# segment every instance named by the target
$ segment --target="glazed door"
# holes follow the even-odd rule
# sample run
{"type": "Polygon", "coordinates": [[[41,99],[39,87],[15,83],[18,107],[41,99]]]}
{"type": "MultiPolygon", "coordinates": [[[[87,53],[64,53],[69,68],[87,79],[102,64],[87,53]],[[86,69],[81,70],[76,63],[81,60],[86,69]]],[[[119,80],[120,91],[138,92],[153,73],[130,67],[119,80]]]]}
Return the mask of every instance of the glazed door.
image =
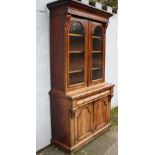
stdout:
{"type": "Polygon", "coordinates": [[[72,17],[71,18],[69,26],[69,27],[68,50],[68,71],[67,75],[68,79],[68,86],[69,90],[71,90],[83,87],[87,85],[87,62],[88,44],[88,22],[89,21],[81,19],[72,17]]]}
{"type": "Polygon", "coordinates": [[[90,33],[89,40],[89,67],[90,65],[89,76],[90,74],[89,82],[90,86],[92,84],[103,82],[104,82],[105,72],[105,37],[103,24],[94,22],[89,22],[89,35],[90,33]]]}
{"type": "Polygon", "coordinates": [[[84,106],[83,106],[77,110],[75,120],[75,139],[76,143],[77,143],[82,140],[91,135],[93,131],[93,105],[94,104],[90,103],[88,104],[84,106]]]}
{"type": "Polygon", "coordinates": [[[107,97],[100,99],[96,101],[94,101],[94,130],[96,130],[100,129],[106,125],[108,123],[109,119],[109,106],[110,106],[108,102],[108,97],[107,97]]]}

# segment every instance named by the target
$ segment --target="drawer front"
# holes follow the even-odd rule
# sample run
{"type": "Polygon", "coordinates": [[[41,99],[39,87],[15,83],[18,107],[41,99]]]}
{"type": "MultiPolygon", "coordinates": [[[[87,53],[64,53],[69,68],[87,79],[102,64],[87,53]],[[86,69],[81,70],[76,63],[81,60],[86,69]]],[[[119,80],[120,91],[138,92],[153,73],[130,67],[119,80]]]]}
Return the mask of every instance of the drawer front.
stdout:
{"type": "Polygon", "coordinates": [[[108,108],[110,108],[110,104],[108,102],[108,97],[104,97],[104,98],[94,101],[94,130],[98,130],[102,128],[108,123],[109,119],[109,118],[110,112],[109,114],[110,109],[108,108]]]}
{"type": "Polygon", "coordinates": [[[95,101],[96,99],[103,98],[105,96],[111,95],[110,94],[110,90],[105,91],[94,95],[93,95],[80,99],[76,102],[76,105],[79,106],[86,103],[95,101]]]}
{"type": "Polygon", "coordinates": [[[74,143],[77,143],[87,137],[91,135],[93,131],[93,105],[94,104],[90,103],[77,109],[75,117],[75,140],[76,142],[74,143]]]}

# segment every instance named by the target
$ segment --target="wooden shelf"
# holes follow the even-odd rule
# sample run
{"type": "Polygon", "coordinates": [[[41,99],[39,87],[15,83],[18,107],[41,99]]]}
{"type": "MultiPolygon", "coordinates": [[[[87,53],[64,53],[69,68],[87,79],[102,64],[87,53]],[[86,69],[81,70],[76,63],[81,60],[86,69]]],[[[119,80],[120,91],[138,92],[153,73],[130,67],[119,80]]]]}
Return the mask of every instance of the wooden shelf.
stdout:
{"type": "Polygon", "coordinates": [[[102,69],[98,67],[92,67],[92,69],[93,71],[102,69]]]}
{"type": "Polygon", "coordinates": [[[82,37],[84,36],[81,34],[76,34],[70,33],[69,36],[82,37]]]}
{"type": "Polygon", "coordinates": [[[92,51],[92,53],[102,53],[102,51],[92,51]]]}
{"type": "Polygon", "coordinates": [[[71,54],[77,54],[75,53],[79,54],[77,53],[83,53],[83,51],[70,51],[71,54]]]}
{"type": "Polygon", "coordinates": [[[102,38],[98,36],[94,36],[91,38],[100,39],[102,38]]]}
{"type": "Polygon", "coordinates": [[[79,73],[85,71],[82,69],[75,69],[77,70],[73,70],[69,71],[69,74],[79,73]]]}

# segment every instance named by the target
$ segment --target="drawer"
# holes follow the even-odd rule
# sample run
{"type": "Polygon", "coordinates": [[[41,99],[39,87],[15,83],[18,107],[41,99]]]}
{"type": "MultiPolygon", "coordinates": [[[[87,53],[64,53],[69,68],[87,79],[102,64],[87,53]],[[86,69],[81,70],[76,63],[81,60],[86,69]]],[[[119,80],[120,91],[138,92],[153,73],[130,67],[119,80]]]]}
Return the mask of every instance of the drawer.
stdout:
{"type": "Polygon", "coordinates": [[[100,93],[97,93],[97,94],[86,97],[78,100],[77,99],[76,106],[79,106],[83,104],[88,104],[86,103],[92,102],[99,99],[104,97],[110,95],[110,90],[105,91],[100,93]]]}

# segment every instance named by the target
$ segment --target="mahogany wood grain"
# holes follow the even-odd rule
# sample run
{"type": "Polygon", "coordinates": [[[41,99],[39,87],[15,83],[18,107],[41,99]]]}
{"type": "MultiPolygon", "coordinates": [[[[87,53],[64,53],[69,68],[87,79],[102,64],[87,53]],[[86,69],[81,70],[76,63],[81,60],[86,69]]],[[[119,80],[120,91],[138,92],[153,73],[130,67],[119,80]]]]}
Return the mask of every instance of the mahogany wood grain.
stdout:
{"type": "Polygon", "coordinates": [[[75,143],[77,143],[82,140],[91,135],[93,131],[93,107],[92,103],[90,103],[86,105],[80,108],[79,107],[76,113],[75,120],[75,141],[76,139],[75,143]]]}
{"type": "MultiPolygon", "coordinates": [[[[113,96],[114,84],[105,83],[105,44],[106,40],[105,35],[109,19],[112,15],[112,14],[102,10],[97,9],[91,6],[86,5],[74,0],[62,0],[50,3],[47,6],[50,11],[50,52],[51,84],[50,96],[51,106],[51,127],[52,137],[51,142],[67,152],[74,152],[76,151],[94,139],[108,130],[111,126],[110,121],[111,97],[113,96]],[[74,33],[70,33],[71,27],[75,22],[80,23],[84,29],[84,49],[80,47],[81,42],[70,42],[70,37],[78,37],[82,38],[83,34],[74,33]],[[92,41],[93,37],[97,39],[103,38],[103,49],[92,49],[92,41]],[[102,75],[100,79],[92,80],[92,70],[98,70],[102,63],[102,75]],[[96,66],[92,66],[92,53],[102,55],[101,61],[100,63],[97,58],[95,61],[96,66]],[[102,27],[102,36],[93,36],[92,33],[97,26],[102,27]],[[84,78],[83,82],[79,83],[82,73],[79,77],[79,74],[84,72],[84,78]],[[70,75],[74,75],[74,78],[71,78],[70,75]],[[83,58],[84,55],[84,62],[83,58]]],[[[72,41],[78,40],[74,38],[72,41]]]]}
{"type": "Polygon", "coordinates": [[[108,123],[107,121],[107,119],[108,109],[109,111],[108,106],[108,97],[107,97],[100,99],[94,102],[94,126],[95,130],[97,130],[101,128],[108,123]]]}

